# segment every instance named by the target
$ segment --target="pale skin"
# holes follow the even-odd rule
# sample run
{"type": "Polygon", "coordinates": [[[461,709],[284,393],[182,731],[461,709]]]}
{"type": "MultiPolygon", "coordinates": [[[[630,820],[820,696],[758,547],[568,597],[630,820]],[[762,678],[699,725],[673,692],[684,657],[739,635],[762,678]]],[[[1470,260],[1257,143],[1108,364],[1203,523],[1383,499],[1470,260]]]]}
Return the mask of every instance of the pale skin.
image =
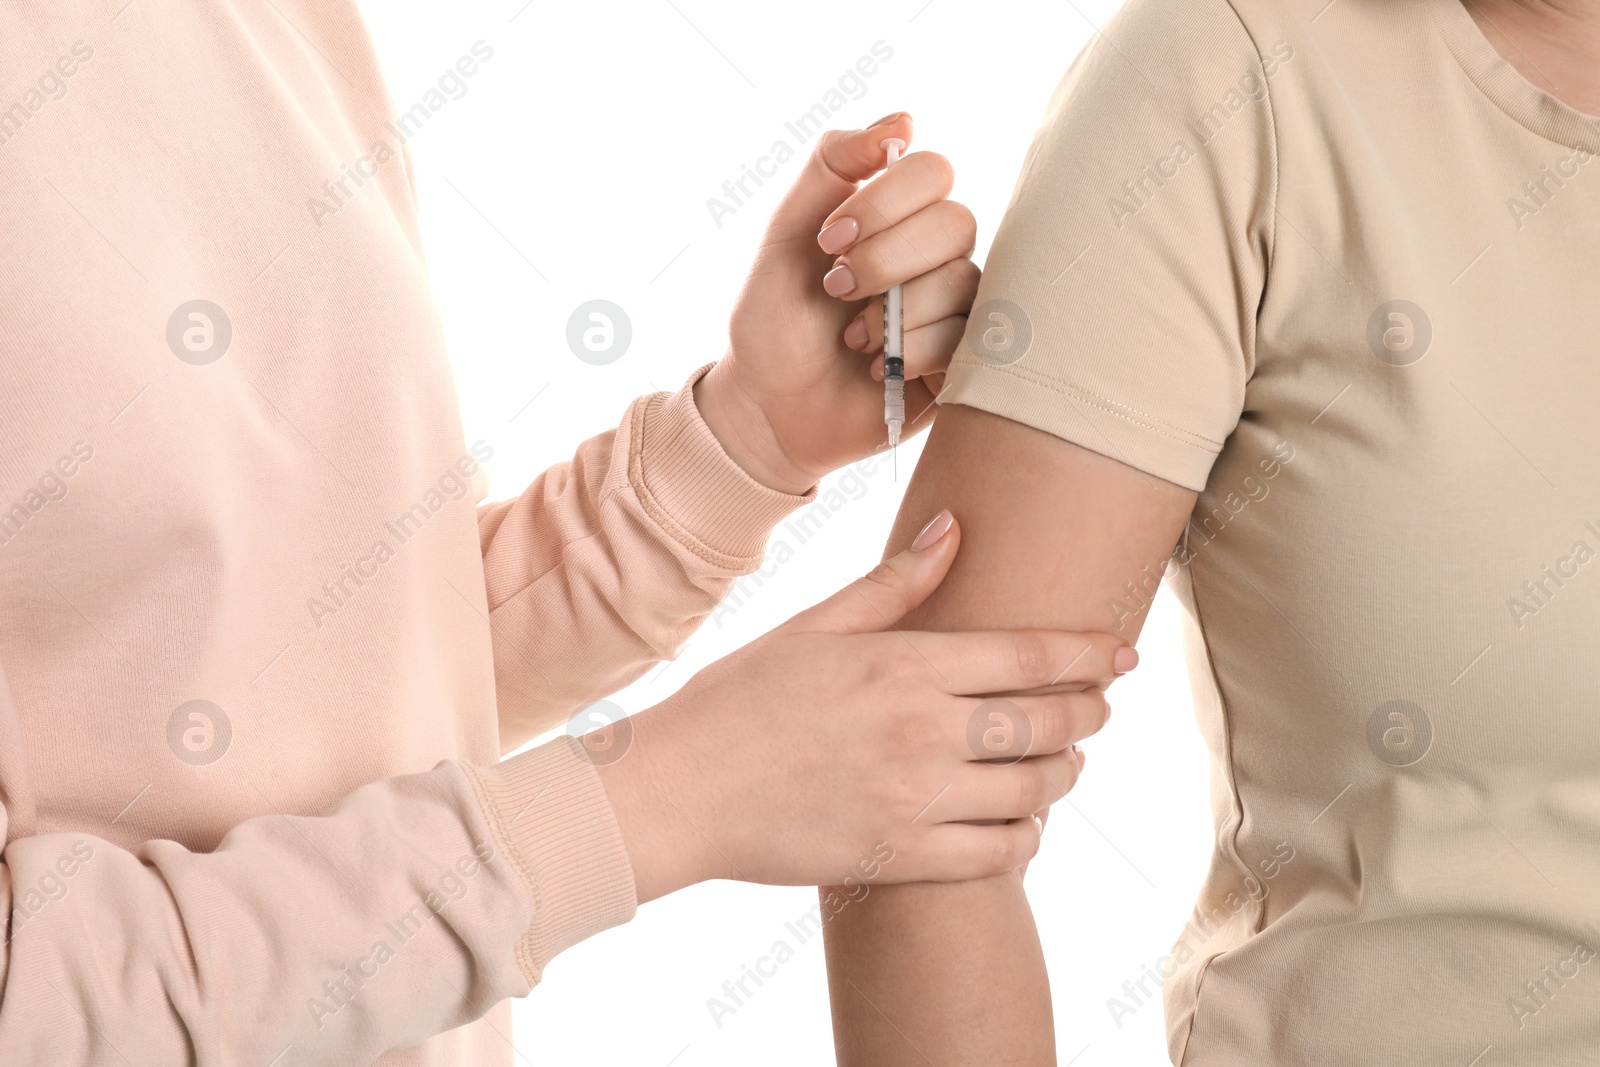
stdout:
{"type": "Polygon", "coordinates": [[[965,316],[976,293],[980,272],[968,257],[975,243],[976,223],[969,209],[948,199],[954,181],[950,163],[937,153],[913,152],[866,187],[857,186],[886,167],[885,138],[911,138],[911,117],[898,113],[863,131],[825,133],[799,181],[777,208],[731,320],[729,353],[696,387],[697,407],[728,453],[758,481],[789,493],[804,493],[825,474],[883,448],[881,366],[881,292],[904,283],[906,295],[906,355],[908,434],[929,425],[934,415],[933,396],[965,327],[965,316]]]}
{"type": "MultiPolygon", "coordinates": [[[[806,886],[835,882],[867,867],[874,882],[947,881],[989,876],[1025,864],[1038,848],[1042,811],[1072,787],[1082,762],[1075,743],[1099,728],[1106,715],[1104,688],[1136,660],[1124,637],[1033,628],[963,634],[915,632],[900,621],[935,589],[955,559],[962,534],[951,513],[936,508],[907,549],[825,602],[696,675],[677,695],[627,720],[632,742],[622,758],[598,767],[632,864],[640,903],[714,877],[806,886]],[[968,738],[972,714],[994,694],[1006,694],[1034,741],[1024,758],[1003,766],[984,761],[968,738]]],[[[968,258],[976,229],[969,210],[948,200],[953,178],[948,162],[930,153],[913,153],[877,181],[857,187],[885,167],[884,139],[911,137],[910,117],[894,114],[864,131],[827,133],[775,214],[731,322],[729,353],[696,387],[696,404],[725,449],[752,477],[781,492],[804,493],[824,474],[882,447],[881,331],[867,327],[882,315],[873,295],[902,282],[916,307],[907,317],[907,400],[914,430],[933,420],[933,392],[962,333],[979,274],[968,258]]]]}
{"type": "MultiPolygon", "coordinates": [[[[890,545],[902,545],[929,510],[948,506],[964,522],[965,550],[945,583],[905,622],[930,629],[1025,626],[1115,627],[1107,602],[1149,562],[1158,565],[1170,555],[1194,504],[1195,494],[1094,452],[987,413],[951,406],[941,414],[906,496],[890,545]]],[[[1056,1063],[1052,1011],[1043,955],[1018,871],[952,885],[887,886],[847,909],[826,928],[836,1047],[840,1067],[956,1067],[970,1064],[1045,1067],[1056,1063]]],[[[1584,0],[1468,0],[1467,8],[1499,52],[1529,80],[1580,111],[1600,115],[1600,5],[1584,0]]],[[[1142,617],[1116,633],[1135,639],[1142,617]]]]}

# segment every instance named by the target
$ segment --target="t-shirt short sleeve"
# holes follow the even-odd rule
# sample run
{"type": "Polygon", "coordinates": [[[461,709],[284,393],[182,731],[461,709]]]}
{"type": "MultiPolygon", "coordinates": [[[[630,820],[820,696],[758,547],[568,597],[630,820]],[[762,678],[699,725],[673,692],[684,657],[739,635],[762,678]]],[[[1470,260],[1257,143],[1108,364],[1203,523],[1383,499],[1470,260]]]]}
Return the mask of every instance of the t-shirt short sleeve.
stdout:
{"type": "Polygon", "coordinates": [[[1286,60],[1285,46],[1261,53],[1226,0],[1131,0],[1073,63],[1053,97],[990,253],[973,311],[940,398],[1017,420],[1198,492],[1243,409],[1245,386],[1254,368],[1254,325],[1270,253],[1276,173],[1269,81],[1286,60]]]}

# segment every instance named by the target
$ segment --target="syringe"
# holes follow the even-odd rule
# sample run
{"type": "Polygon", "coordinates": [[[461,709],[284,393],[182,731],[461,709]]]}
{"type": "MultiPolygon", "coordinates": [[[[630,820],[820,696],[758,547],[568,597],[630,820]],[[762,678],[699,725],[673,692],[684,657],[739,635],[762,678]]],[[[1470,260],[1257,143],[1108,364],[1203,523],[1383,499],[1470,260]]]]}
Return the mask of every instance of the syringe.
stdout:
{"type": "MultiPolygon", "coordinates": [[[[884,299],[884,419],[888,432],[888,444],[892,451],[897,449],[905,420],[904,377],[904,338],[902,285],[896,284],[890,288],[884,299]]],[[[907,143],[899,138],[889,138],[880,143],[887,153],[887,168],[896,165],[907,143]]],[[[897,479],[897,452],[895,466],[897,479]]]]}

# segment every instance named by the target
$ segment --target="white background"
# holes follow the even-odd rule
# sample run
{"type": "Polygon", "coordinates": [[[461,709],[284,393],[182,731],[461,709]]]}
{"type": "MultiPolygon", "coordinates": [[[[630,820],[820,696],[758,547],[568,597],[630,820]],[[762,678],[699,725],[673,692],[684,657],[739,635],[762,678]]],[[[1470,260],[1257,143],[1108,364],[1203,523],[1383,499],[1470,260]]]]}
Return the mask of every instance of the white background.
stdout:
{"type": "MultiPolygon", "coordinates": [[[[797,144],[783,123],[812,107],[879,40],[894,52],[836,115],[834,126],[858,127],[897,109],[915,115],[917,148],[944,152],[958,172],[955,196],[977,212],[981,263],[1048,95],[1068,64],[1118,4],[899,0],[883,3],[686,0],[559,4],[546,0],[443,4],[430,0],[362,2],[400,110],[407,109],[480,39],[495,55],[412,141],[430,269],[452,349],[468,439],[492,443],[491,496],[509,497],[583,438],[613,426],[630,399],[648,390],[677,388],[695,367],[723,353],[729,311],[768,214],[801,165],[798,156],[719,228],[705,202],[780,139],[797,144]],[[621,360],[600,368],[575,359],[564,341],[567,318],[582,301],[613,300],[632,319],[633,343],[621,360]]],[[[1177,637],[1179,609],[1165,590],[1140,641],[1144,664],[1114,690],[1112,723],[1089,743],[1086,778],[1056,812],[1027,880],[1051,969],[1060,1061],[1083,1066],[1166,1063],[1161,1006],[1148,1002],[1117,1022],[1106,1004],[1166,951],[1186,919],[1211,846],[1204,751],[1196,731],[1177,637]]],[[[784,927],[813,905],[814,891],[715,882],[645,906],[631,924],[596,937],[558,957],[535,992],[515,1006],[518,1062],[537,1065],[625,1064],[643,1067],[831,1063],[832,1052],[821,938],[801,944],[784,927]],[[782,938],[797,952],[736,1014],[714,1021],[706,1002],[782,938]]],[[[884,466],[851,484],[853,498],[805,543],[787,532],[795,557],[692,639],[679,660],[659,668],[615,698],[630,713],[660,701],[699,669],[869,569],[877,559],[920,441],[904,450],[899,485],[884,466]]]]}

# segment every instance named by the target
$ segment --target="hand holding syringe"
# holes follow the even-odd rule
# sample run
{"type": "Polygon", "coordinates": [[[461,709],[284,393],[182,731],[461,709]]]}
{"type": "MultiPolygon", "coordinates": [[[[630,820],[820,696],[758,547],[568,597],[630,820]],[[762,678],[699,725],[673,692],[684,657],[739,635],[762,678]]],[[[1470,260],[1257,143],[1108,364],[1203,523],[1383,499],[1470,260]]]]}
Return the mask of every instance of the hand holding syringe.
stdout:
{"type": "MultiPolygon", "coordinates": [[[[930,313],[949,303],[958,289],[957,276],[945,275],[952,265],[948,261],[945,268],[911,281],[909,287],[917,292],[917,313],[923,316],[907,322],[906,287],[897,281],[883,291],[883,424],[899,478],[899,442],[911,427],[927,426],[924,416],[932,411],[945,366],[929,366],[924,357],[919,382],[917,370],[907,374],[907,329],[920,328],[918,336],[924,347],[931,334],[943,334],[937,343],[953,347],[960,341],[960,320],[941,320],[930,313]],[[942,277],[944,286],[927,285],[942,277]]],[[[900,178],[889,178],[907,150],[904,139],[892,136],[877,144],[886,156],[880,181],[892,184],[900,178]]],[[[926,227],[917,226],[917,219],[907,219],[898,253],[906,259],[922,258],[922,249],[909,236],[926,227]]],[[[925,182],[948,165],[941,158],[926,154],[912,159],[923,165],[913,182],[925,182]]],[[[946,200],[930,208],[930,214],[955,208],[964,211],[946,200]]],[[[971,281],[976,287],[976,269],[971,269],[971,261],[961,261],[973,274],[971,281]]]]}
{"type": "MultiPolygon", "coordinates": [[[[979,270],[970,259],[977,228],[971,210],[949,198],[956,178],[951,162],[934,151],[911,151],[911,117],[898,112],[857,131],[834,131],[820,136],[794,187],[779,203],[730,323],[728,354],[694,384],[694,401],[704,422],[730,457],[760,484],[792,495],[804,494],[829,472],[884,451],[887,414],[895,414],[899,440],[906,440],[932,422],[944,373],[961,339],[978,284],[979,270]],[[887,413],[883,363],[903,391],[887,413]],[[892,167],[886,141],[898,142],[892,167]]],[[[741,198],[768,194],[741,185],[733,190],[741,198]]]]}

